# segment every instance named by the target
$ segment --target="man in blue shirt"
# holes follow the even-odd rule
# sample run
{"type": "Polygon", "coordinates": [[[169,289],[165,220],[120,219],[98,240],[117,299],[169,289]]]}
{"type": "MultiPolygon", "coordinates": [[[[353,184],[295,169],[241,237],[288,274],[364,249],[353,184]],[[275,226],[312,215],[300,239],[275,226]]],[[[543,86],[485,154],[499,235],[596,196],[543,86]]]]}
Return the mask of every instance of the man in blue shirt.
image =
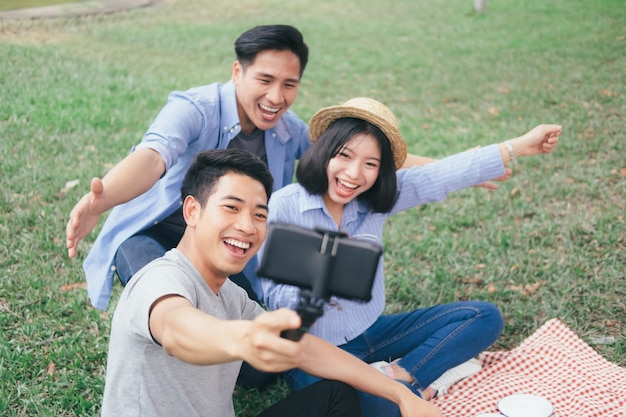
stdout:
{"type": "MultiPolygon", "coordinates": [[[[171,93],[167,102],[139,144],[101,179],[93,178],[90,190],[72,209],[66,231],[69,258],[76,256],[78,242],[94,229],[102,213],[113,208],[84,263],[89,297],[95,307],[106,310],[111,295],[115,272],[124,286],[139,269],[178,244],[185,228],[181,212],[182,203],[179,192],[182,180],[194,156],[203,150],[212,149],[237,148],[249,150],[266,162],[274,178],[274,190],[292,182],[295,162],[310,147],[307,125],[289,110],[297,96],[300,80],[308,60],[308,49],[299,30],[287,25],[256,26],[242,34],[235,43],[236,60],[233,65],[232,79],[223,85],[218,83],[171,93]]],[[[231,277],[254,298],[254,292],[245,276],[231,277]]],[[[257,266],[252,261],[248,271],[257,266]]]]}

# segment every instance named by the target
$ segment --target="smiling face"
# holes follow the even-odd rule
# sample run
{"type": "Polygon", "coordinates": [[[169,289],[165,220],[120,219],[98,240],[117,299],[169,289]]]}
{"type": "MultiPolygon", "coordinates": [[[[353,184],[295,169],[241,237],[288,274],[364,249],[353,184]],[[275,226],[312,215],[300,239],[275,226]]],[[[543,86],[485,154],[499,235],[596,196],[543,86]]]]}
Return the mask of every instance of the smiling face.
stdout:
{"type": "Polygon", "coordinates": [[[246,134],[252,134],[256,129],[267,130],[275,126],[282,115],[286,112],[296,99],[298,92],[300,77],[300,61],[297,55],[290,51],[267,50],[258,53],[253,63],[244,68],[239,61],[234,62],[232,78],[236,91],[238,110],[242,131],[246,134]]]}
{"type": "Polygon", "coordinates": [[[265,238],[267,231],[268,201],[265,188],[260,182],[246,175],[234,173],[228,173],[218,179],[212,192],[203,207],[193,196],[187,196],[184,201],[183,211],[187,225],[187,229],[178,247],[190,260],[203,277],[212,290],[217,293],[228,276],[242,271],[247,262],[256,254],[265,238]]]}
{"type": "Polygon", "coordinates": [[[375,137],[369,134],[358,134],[348,141],[335,157],[331,158],[327,166],[328,189],[323,198],[328,209],[332,214],[339,226],[344,204],[348,203],[371,188],[377,180],[381,163],[381,148],[375,137]]]}

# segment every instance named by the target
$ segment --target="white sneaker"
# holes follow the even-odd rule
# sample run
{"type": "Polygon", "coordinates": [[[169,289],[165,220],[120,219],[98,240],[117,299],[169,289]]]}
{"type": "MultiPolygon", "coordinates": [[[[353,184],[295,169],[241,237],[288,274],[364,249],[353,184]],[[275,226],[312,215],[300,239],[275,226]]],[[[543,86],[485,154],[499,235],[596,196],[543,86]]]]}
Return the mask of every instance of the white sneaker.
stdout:
{"type": "Polygon", "coordinates": [[[468,361],[448,370],[432,383],[429,387],[436,391],[435,397],[441,397],[447,394],[448,390],[453,384],[477,373],[482,369],[481,362],[477,359],[473,358],[468,361]]]}

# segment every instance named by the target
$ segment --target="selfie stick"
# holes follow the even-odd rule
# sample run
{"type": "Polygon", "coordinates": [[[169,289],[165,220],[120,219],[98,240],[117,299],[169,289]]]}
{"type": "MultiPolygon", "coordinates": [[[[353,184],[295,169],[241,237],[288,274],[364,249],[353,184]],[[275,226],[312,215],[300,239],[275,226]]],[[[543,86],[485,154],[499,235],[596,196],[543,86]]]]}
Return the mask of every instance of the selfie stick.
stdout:
{"type": "Polygon", "coordinates": [[[319,232],[324,234],[320,250],[322,266],[320,269],[321,273],[313,279],[312,290],[304,289],[300,289],[300,297],[296,312],[300,315],[302,324],[300,328],[296,329],[285,330],[280,333],[282,337],[295,341],[300,340],[318,318],[323,315],[323,309],[325,302],[329,300],[328,289],[328,281],[331,274],[339,245],[340,238],[347,237],[347,233],[319,229],[315,229],[319,232]]]}

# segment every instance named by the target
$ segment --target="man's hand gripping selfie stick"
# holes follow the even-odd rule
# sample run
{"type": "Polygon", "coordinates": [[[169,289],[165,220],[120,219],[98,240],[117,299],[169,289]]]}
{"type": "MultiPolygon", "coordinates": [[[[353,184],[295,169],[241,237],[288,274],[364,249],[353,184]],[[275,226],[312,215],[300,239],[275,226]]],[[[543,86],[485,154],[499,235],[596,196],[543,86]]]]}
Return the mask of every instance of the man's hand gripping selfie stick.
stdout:
{"type": "Polygon", "coordinates": [[[301,289],[299,302],[296,311],[301,318],[302,323],[300,328],[287,330],[281,332],[282,337],[295,341],[299,341],[319,317],[323,316],[323,310],[325,302],[329,300],[328,287],[331,273],[337,254],[339,243],[339,238],[348,237],[346,233],[315,229],[319,232],[323,233],[322,244],[320,249],[321,259],[323,263],[320,273],[314,279],[312,290],[305,289],[301,289]]]}

